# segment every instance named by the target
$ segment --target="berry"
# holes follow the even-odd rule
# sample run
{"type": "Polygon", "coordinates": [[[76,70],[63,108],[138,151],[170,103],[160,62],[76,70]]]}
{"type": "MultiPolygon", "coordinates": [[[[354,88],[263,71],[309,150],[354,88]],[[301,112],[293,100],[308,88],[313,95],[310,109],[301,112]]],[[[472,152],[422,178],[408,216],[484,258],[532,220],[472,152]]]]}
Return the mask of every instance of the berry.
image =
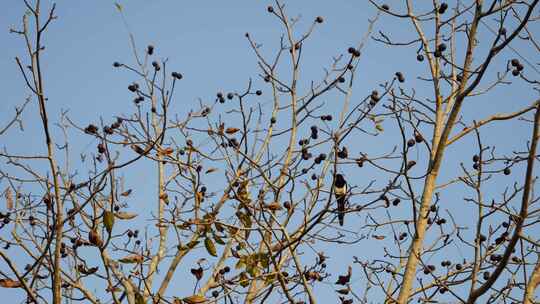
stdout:
{"type": "Polygon", "coordinates": [[[445,43],[442,43],[437,46],[437,50],[442,53],[443,52],[447,49],[447,47],[445,43]]]}
{"type": "Polygon", "coordinates": [[[119,68],[118,67],[122,66],[122,64],[118,62],[114,62],[113,65],[113,67],[119,68]]]}
{"type": "Polygon", "coordinates": [[[152,45],[148,45],[147,50],[147,54],[149,55],[153,55],[154,51],[154,46],[152,45]]]}
{"type": "Polygon", "coordinates": [[[228,93],[227,95],[227,99],[232,100],[234,98],[234,94],[232,93],[228,93]]]}
{"type": "Polygon", "coordinates": [[[267,10],[269,13],[273,13],[274,12],[274,8],[272,6],[268,6],[267,9],[267,10]]]}
{"type": "Polygon", "coordinates": [[[396,72],[395,75],[396,76],[398,81],[401,83],[402,83],[406,80],[405,79],[402,73],[400,72],[396,72]]]}
{"type": "Polygon", "coordinates": [[[520,65],[520,64],[519,60],[514,58],[515,59],[510,60],[512,61],[510,62],[513,67],[516,67],[520,65]]]}
{"type": "Polygon", "coordinates": [[[385,4],[384,5],[383,3],[382,8],[387,11],[390,9],[389,5],[385,4]]]}
{"type": "Polygon", "coordinates": [[[418,54],[416,58],[418,60],[416,61],[422,62],[424,60],[424,56],[422,54],[418,54]]]}
{"type": "Polygon", "coordinates": [[[512,75],[516,77],[519,76],[520,72],[516,69],[512,71],[512,75]]]}
{"type": "Polygon", "coordinates": [[[477,163],[480,159],[478,155],[474,155],[473,158],[473,162],[477,163]]]}
{"type": "Polygon", "coordinates": [[[155,71],[159,71],[161,69],[160,65],[157,61],[153,61],[152,64],[152,65],[155,70],[155,71]]]}
{"type": "Polygon", "coordinates": [[[409,148],[414,146],[416,142],[415,139],[410,139],[407,141],[407,145],[409,148]]]}
{"type": "Polygon", "coordinates": [[[272,117],[270,121],[272,123],[270,124],[275,124],[276,122],[276,118],[274,117],[272,117]]]}
{"type": "Polygon", "coordinates": [[[420,133],[416,132],[415,133],[415,141],[418,143],[424,142],[422,141],[424,140],[422,135],[420,133]]]}
{"type": "Polygon", "coordinates": [[[172,77],[178,80],[181,80],[183,77],[184,76],[180,73],[176,72],[172,72],[172,77]]]}
{"type": "Polygon", "coordinates": [[[321,23],[325,22],[324,21],[323,17],[322,16],[318,16],[317,18],[316,16],[315,22],[320,24],[321,23]]]}
{"type": "Polygon", "coordinates": [[[439,14],[444,14],[448,7],[448,4],[443,2],[444,3],[440,3],[442,4],[440,5],[438,10],[439,14]]]}
{"type": "Polygon", "coordinates": [[[345,78],[341,76],[338,78],[338,82],[343,83],[345,82],[345,78]]]}
{"type": "Polygon", "coordinates": [[[254,93],[258,96],[262,95],[262,91],[260,90],[258,90],[254,93]]]}
{"type": "Polygon", "coordinates": [[[505,168],[503,172],[505,176],[506,175],[510,175],[511,173],[511,169],[509,168],[505,168]]]}

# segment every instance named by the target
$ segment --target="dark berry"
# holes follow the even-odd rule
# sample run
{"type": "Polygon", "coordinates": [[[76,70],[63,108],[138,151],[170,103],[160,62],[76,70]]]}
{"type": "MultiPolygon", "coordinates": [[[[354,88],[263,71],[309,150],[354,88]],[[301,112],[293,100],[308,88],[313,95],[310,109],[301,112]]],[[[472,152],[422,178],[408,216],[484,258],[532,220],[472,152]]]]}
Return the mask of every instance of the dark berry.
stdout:
{"type": "Polygon", "coordinates": [[[389,5],[385,4],[384,5],[383,3],[382,8],[387,11],[390,9],[389,5]]]}
{"type": "Polygon", "coordinates": [[[442,43],[437,46],[437,50],[442,53],[443,52],[447,49],[447,47],[445,43],[442,43]]]}
{"type": "Polygon", "coordinates": [[[117,68],[121,66],[122,64],[118,62],[114,62],[113,64],[114,65],[112,66],[117,68]]]}
{"type": "Polygon", "coordinates": [[[254,93],[258,96],[262,95],[262,91],[260,90],[258,90],[254,93]]]}
{"type": "Polygon", "coordinates": [[[519,60],[514,58],[514,59],[511,60],[511,65],[514,67],[516,67],[520,65],[520,64],[519,60]]]}
{"type": "Polygon", "coordinates": [[[324,20],[322,16],[318,16],[317,18],[316,16],[315,22],[318,23],[323,23],[324,21],[324,20]]]}
{"type": "Polygon", "coordinates": [[[267,10],[269,13],[273,13],[274,12],[274,8],[272,6],[268,6],[267,9],[267,10]]]}
{"type": "Polygon", "coordinates": [[[511,169],[509,168],[505,168],[503,172],[505,176],[506,175],[510,175],[511,173],[511,169]]]}
{"type": "Polygon", "coordinates": [[[154,46],[152,45],[148,45],[147,50],[147,54],[149,55],[153,55],[154,51],[154,46]]]}
{"type": "Polygon", "coordinates": [[[406,80],[405,79],[402,73],[400,72],[396,72],[395,75],[397,79],[400,83],[402,83],[406,80]]]}
{"type": "Polygon", "coordinates": [[[418,60],[416,61],[422,62],[424,60],[424,56],[422,54],[418,54],[416,58],[418,60]]]}
{"type": "Polygon", "coordinates": [[[448,7],[448,4],[443,2],[444,3],[440,3],[442,4],[440,5],[438,10],[439,14],[444,14],[448,7]]]}

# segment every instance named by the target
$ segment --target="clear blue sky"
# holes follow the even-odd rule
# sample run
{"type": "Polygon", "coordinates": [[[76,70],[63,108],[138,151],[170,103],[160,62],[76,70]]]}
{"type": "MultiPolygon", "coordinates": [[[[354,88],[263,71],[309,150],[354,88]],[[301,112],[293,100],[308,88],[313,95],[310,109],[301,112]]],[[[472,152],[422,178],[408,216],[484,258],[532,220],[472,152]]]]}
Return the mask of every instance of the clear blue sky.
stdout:
{"type": "MultiPolygon", "coordinates": [[[[128,22],[141,52],[147,44],[155,45],[157,58],[169,58],[168,69],[180,71],[185,76],[178,87],[175,111],[181,115],[198,105],[197,98],[211,102],[217,92],[243,89],[251,76],[264,91],[263,83],[257,78],[258,70],[255,58],[243,34],[249,32],[257,42],[263,43],[266,54],[271,54],[278,45],[281,31],[275,18],[271,18],[266,11],[267,1],[195,1],[134,0],[121,2],[128,22]]],[[[52,23],[45,37],[46,51],[44,57],[45,88],[49,99],[49,116],[56,122],[61,110],[69,110],[69,117],[82,125],[102,119],[109,122],[115,115],[131,113],[131,96],[125,87],[133,80],[133,75],[113,68],[113,61],[134,63],[127,31],[112,1],[72,1],[61,0],[57,2],[58,20],[52,23]]],[[[303,86],[323,76],[323,68],[330,64],[332,57],[346,52],[347,48],[358,43],[367,29],[368,19],[375,15],[375,9],[365,1],[340,0],[330,1],[296,0],[286,2],[289,16],[302,16],[300,28],[306,29],[317,15],[324,16],[325,20],[305,46],[306,51],[303,86]]],[[[367,94],[379,83],[390,78],[397,69],[405,72],[408,88],[415,87],[422,97],[432,97],[430,88],[415,77],[428,75],[427,65],[416,62],[415,48],[402,48],[392,49],[370,40],[360,62],[355,98],[359,99],[367,94]]],[[[14,56],[25,57],[23,41],[7,29],[19,27],[25,9],[21,0],[6,0],[0,13],[0,67],[2,99],[0,103],[0,122],[6,121],[15,105],[20,104],[29,93],[15,64],[14,56]]],[[[474,99],[465,106],[464,118],[468,123],[494,113],[512,111],[531,103],[539,95],[523,84],[516,83],[496,89],[492,94],[474,99]]],[[[26,132],[12,131],[0,138],[0,147],[9,146],[13,151],[42,151],[43,144],[37,118],[37,107],[33,103],[24,114],[26,132]]],[[[488,128],[484,135],[487,144],[506,142],[501,148],[508,154],[515,150],[523,151],[530,133],[527,123],[513,123],[488,128]]],[[[459,171],[458,163],[463,162],[470,167],[470,158],[475,150],[473,137],[463,140],[463,145],[450,149],[447,160],[455,164],[454,168],[444,172],[442,180],[455,176],[459,171]]],[[[351,250],[324,248],[334,255],[329,264],[336,273],[346,270],[342,258],[379,254],[381,248],[367,248],[362,245],[351,250]]],[[[383,16],[375,30],[382,29],[391,36],[406,40],[413,37],[411,23],[383,16]]],[[[352,148],[375,154],[395,145],[392,141],[375,142],[371,140],[350,142],[352,148]]],[[[96,143],[85,137],[76,137],[71,140],[76,155],[94,149],[96,143]]],[[[319,296],[332,302],[336,301],[332,284],[322,284],[316,291],[319,296]]],[[[185,279],[185,272],[177,276],[176,287],[183,292],[191,283],[192,278],[185,279]]],[[[528,48],[521,48],[525,42],[517,42],[516,46],[525,57],[535,60],[539,55],[528,48]]],[[[0,289],[0,294],[11,300],[21,299],[22,292],[0,289]]],[[[137,172],[131,178],[133,184],[147,183],[146,175],[137,172]]],[[[353,278],[359,291],[364,288],[362,275],[358,268],[353,278]]],[[[137,197],[141,202],[151,199],[152,190],[142,189],[137,197]]],[[[462,196],[450,192],[443,199],[462,204],[462,196]]],[[[515,179],[502,181],[492,185],[494,189],[511,185],[511,181],[521,181],[518,174],[515,179]]],[[[506,51],[495,64],[500,65],[515,55],[506,51]]],[[[483,33],[479,39],[491,39],[490,33],[483,33]]],[[[540,34],[538,25],[534,25],[530,30],[540,34]]],[[[133,208],[144,211],[144,205],[133,208]]],[[[149,223],[140,223],[141,227],[149,223]]]]}

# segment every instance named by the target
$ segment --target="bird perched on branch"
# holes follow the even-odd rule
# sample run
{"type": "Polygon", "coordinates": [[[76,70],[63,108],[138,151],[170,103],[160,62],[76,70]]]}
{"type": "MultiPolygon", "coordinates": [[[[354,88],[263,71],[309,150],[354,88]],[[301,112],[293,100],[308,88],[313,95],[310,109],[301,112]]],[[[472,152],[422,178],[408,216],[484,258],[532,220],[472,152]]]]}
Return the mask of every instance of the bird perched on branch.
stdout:
{"type": "Polygon", "coordinates": [[[337,201],[338,218],[340,226],[343,226],[344,222],[345,210],[346,197],[348,190],[347,183],[342,174],[337,174],[336,173],[333,187],[333,191],[337,201]]]}

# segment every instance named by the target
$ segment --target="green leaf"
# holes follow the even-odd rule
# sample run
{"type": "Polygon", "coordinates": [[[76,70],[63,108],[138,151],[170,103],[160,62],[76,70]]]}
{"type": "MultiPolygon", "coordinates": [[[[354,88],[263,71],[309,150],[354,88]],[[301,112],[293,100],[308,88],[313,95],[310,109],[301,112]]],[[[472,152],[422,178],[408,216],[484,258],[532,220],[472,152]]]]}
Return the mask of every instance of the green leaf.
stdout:
{"type": "Polygon", "coordinates": [[[243,271],[240,275],[239,280],[240,278],[240,280],[239,284],[243,287],[247,287],[249,284],[249,279],[246,273],[244,272],[243,271]]]}
{"type": "Polygon", "coordinates": [[[122,5],[121,5],[117,2],[115,2],[115,6],[118,11],[121,12],[122,12],[123,8],[122,5]]]}
{"type": "Polygon", "coordinates": [[[217,257],[217,253],[215,245],[211,238],[207,237],[204,242],[205,244],[206,249],[209,254],[215,257],[217,257]]]}
{"type": "Polygon", "coordinates": [[[213,236],[214,239],[216,243],[220,244],[221,245],[225,245],[225,243],[223,239],[218,235],[214,233],[213,236]]]}
{"type": "Polygon", "coordinates": [[[104,211],[104,214],[103,219],[104,225],[109,234],[111,234],[114,224],[115,218],[114,213],[110,211],[104,211]]]}

